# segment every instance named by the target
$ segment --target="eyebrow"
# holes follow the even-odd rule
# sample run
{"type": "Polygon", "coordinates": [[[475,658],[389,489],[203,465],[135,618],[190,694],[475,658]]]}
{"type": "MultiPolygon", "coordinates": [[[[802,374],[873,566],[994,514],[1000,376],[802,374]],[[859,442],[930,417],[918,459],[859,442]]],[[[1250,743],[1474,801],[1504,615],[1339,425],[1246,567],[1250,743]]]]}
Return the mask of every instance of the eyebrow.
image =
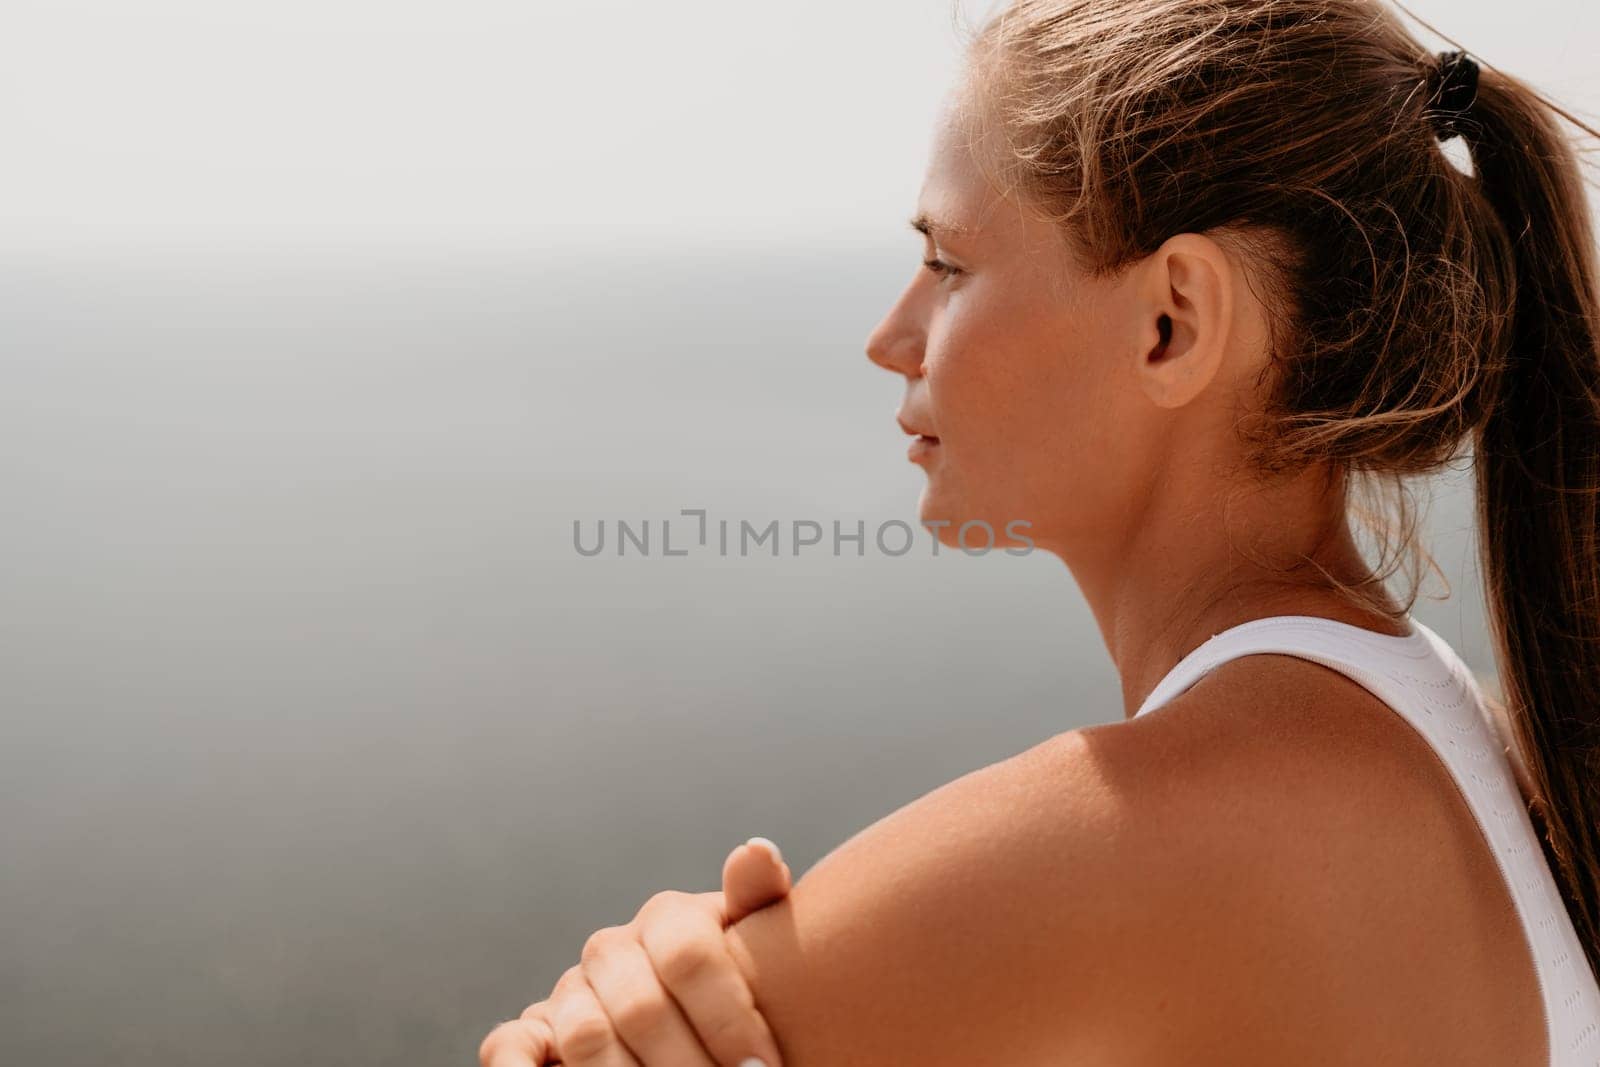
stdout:
{"type": "Polygon", "coordinates": [[[936,218],[923,211],[909,220],[910,227],[915,231],[929,237],[935,237],[939,234],[945,233],[963,236],[969,236],[974,232],[969,228],[949,221],[936,218]]]}

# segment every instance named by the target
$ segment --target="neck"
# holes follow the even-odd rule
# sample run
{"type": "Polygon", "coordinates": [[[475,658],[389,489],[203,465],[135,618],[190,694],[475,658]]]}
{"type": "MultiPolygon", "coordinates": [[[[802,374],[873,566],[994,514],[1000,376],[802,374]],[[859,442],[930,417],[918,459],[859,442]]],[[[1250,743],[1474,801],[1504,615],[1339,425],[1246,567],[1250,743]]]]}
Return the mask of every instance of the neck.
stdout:
{"type": "Polygon", "coordinates": [[[1384,591],[1370,584],[1368,570],[1347,524],[1343,480],[1328,481],[1314,470],[1270,486],[1220,492],[1214,481],[1187,492],[1174,492],[1170,482],[1144,500],[1121,527],[1092,545],[1048,546],[1068,564],[1085,595],[1122,682],[1125,717],[1131,717],[1153,689],[1182,657],[1218,632],[1247,621],[1273,615],[1299,614],[1323,616],[1383,633],[1402,634],[1406,629],[1377,610],[1354,605],[1338,588],[1338,583],[1364,589],[1394,615],[1399,611],[1384,591]]]}

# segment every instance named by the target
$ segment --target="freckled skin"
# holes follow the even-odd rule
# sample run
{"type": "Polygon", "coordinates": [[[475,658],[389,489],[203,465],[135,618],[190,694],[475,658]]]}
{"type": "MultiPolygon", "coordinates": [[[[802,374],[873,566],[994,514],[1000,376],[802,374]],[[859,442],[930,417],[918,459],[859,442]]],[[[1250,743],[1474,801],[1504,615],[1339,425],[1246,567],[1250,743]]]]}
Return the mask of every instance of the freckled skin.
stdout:
{"type": "MultiPolygon", "coordinates": [[[[1294,657],[1252,656],[1228,664],[1157,715],[1073,731],[944,786],[868,827],[807,872],[787,899],[730,928],[728,942],[782,1045],[787,1064],[1325,1064],[1525,1062],[1540,1045],[1537,983],[1491,858],[1438,758],[1393,711],[1341,674],[1294,657]]],[[[1095,616],[1121,679],[1127,717],[1174,664],[1213,633],[1262,615],[1311,613],[1390,634],[1403,629],[1318,585],[1294,584],[1272,569],[1295,563],[1357,585],[1367,572],[1346,521],[1343,483],[1315,468],[1266,482],[1248,470],[1235,426],[1258,407],[1270,319],[1228,234],[1179,234],[1114,277],[1091,277],[1053,227],[992,190],[970,148],[958,93],[940,118],[916,215],[934,222],[920,252],[950,271],[920,267],[866,342],[870,359],[906,379],[901,421],[939,442],[915,457],[927,477],[918,512],[953,546],[961,523],[1028,521],[1027,537],[1066,563],[1095,616]]]]}
{"type": "MultiPolygon", "coordinates": [[[[1056,227],[1015,197],[1001,197],[987,179],[962,92],[949,97],[936,128],[916,213],[936,223],[920,251],[957,271],[945,276],[920,266],[865,343],[870,360],[906,379],[901,414],[911,426],[940,440],[920,463],[927,475],[918,511],[923,522],[945,521],[940,540],[953,546],[962,522],[985,521],[1007,546],[1006,524],[1022,519],[1028,539],[1066,562],[1089,602],[1127,689],[1149,688],[1194,635],[1215,633],[1222,618],[1248,618],[1282,599],[1284,585],[1238,549],[1243,544],[1277,565],[1308,555],[1334,575],[1353,582],[1365,571],[1344,517],[1342,497],[1318,470],[1265,487],[1246,468],[1235,424],[1262,403],[1256,383],[1267,358],[1268,312],[1253,295],[1244,261],[1217,235],[1176,235],[1151,255],[1109,278],[1091,274],[1056,227]]],[[[1383,626],[1323,596],[1327,610],[1359,625],[1383,626]]],[[[1297,604],[1318,606],[1316,591],[1290,590],[1297,604]]]]}
{"type": "MultiPolygon", "coordinates": [[[[1318,615],[1392,635],[1401,629],[1318,585],[1290,582],[1276,567],[1358,584],[1367,571],[1345,520],[1344,485],[1317,469],[1263,481],[1248,470],[1235,427],[1258,408],[1269,317],[1228,234],[1179,234],[1113,277],[1091,277],[1054,229],[993,190],[969,147],[959,92],[939,120],[916,214],[963,230],[936,229],[920,251],[955,273],[920,267],[866,342],[868,357],[906,381],[900,421],[939,442],[915,454],[926,480],[918,511],[954,547],[962,523],[982,521],[999,534],[1021,519],[1033,545],[1062,559],[1085,597],[1121,680],[1123,707],[1072,711],[1103,724],[1066,732],[932,791],[864,828],[808,870],[785,898],[730,925],[724,942],[790,1067],[934,1067],[988,1063],[1085,1067],[1422,1064],[1483,1067],[1542,1062],[1539,990],[1519,925],[1480,832],[1435,752],[1393,711],[1347,677],[1306,659],[1261,654],[1230,661],[1153,715],[1129,718],[1163,675],[1211,634],[1274,613],[1318,615]]],[[[979,651],[984,620],[968,619],[979,651]]]]}

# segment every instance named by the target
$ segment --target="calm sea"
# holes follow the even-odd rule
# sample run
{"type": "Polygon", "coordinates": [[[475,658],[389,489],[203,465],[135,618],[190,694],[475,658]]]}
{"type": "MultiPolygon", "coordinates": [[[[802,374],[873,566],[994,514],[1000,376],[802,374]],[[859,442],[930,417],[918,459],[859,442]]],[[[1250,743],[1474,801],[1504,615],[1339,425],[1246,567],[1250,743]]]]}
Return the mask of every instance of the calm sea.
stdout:
{"type": "MultiPolygon", "coordinates": [[[[484,1032],[545,994],[593,929],[626,921],[656,889],[713,890],[726,852],[753,833],[776,839],[797,875],[851,834],[937,785],[1072,728],[1122,715],[1116,677],[1069,573],[1053,556],[935,554],[925,532],[899,555],[922,481],[892,420],[902,383],[865,360],[863,341],[916,265],[914,246],[675,250],[656,259],[599,252],[171,248],[17,257],[0,264],[0,482],[5,516],[0,575],[0,1062],[131,1067],[471,1063],[484,1032]],[[763,534],[776,521],[781,552],[738,550],[742,522],[763,534]],[[619,521],[651,549],[617,555],[619,521]],[[591,546],[605,522],[606,550],[581,555],[573,529],[591,546]],[[833,545],[833,523],[865,540],[833,545]]],[[[1476,665],[1487,664],[1464,481],[1440,481],[1430,527],[1455,597],[1416,611],[1476,665]]]]}

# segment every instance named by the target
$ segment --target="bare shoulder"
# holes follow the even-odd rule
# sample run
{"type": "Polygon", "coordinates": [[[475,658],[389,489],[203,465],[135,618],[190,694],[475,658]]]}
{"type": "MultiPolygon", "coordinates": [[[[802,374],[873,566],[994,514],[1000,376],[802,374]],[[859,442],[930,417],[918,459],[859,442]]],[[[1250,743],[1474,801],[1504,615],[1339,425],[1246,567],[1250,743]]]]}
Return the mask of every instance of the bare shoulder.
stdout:
{"type": "MultiPolygon", "coordinates": [[[[1477,823],[1442,759],[1404,717],[1354,680],[1328,667],[1295,656],[1260,654],[1225,663],[1177,701],[1127,725],[1147,728],[1144,745],[1167,752],[1165,765],[1180,764],[1170,800],[1149,810],[1167,835],[1197,833],[1205,853],[1185,858],[1209,914],[1187,911],[1196,928],[1188,947],[1205,966],[1193,969],[1172,958],[1147,960],[1146,977],[1190,1010],[1177,1014],[1194,1033],[1210,1011],[1253,1018],[1248,1054],[1271,1062],[1498,1064],[1535,1061],[1543,1040],[1538,986],[1507,888],[1477,823]],[[1184,990],[1208,979],[1204,993],[1185,999],[1184,990]]],[[[1166,867],[1163,878],[1181,878],[1184,871],[1166,867]]]]}
{"type": "Polygon", "coordinates": [[[1130,840],[1143,832],[1120,789],[1127,786],[1113,732],[1099,727],[1059,735],[1018,755],[951,781],[863,829],[803,874],[787,900],[751,915],[730,929],[728,940],[791,1066],[1062,1062],[1064,1024],[1093,1009],[1089,992],[1106,969],[1105,950],[1139,913],[1120,883],[1140,850],[1130,840]]]}
{"type": "Polygon", "coordinates": [[[1248,831],[1248,790],[1226,766],[1241,757],[1223,731],[1198,729],[1185,717],[1152,718],[1066,732],[1009,759],[959,777],[865,828],[804,874],[787,900],[738,922],[728,940],[791,1064],[865,1064],[1170,1062],[1174,1046],[1190,1039],[1189,1020],[1209,1030],[1227,1026],[1212,997],[1224,953],[1265,938],[1251,930],[1250,896],[1272,897],[1274,888],[1253,889],[1236,865],[1248,831]]]}
{"type": "MultiPolygon", "coordinates": [[[[728,942],[791,1064],[1083,1063],[1239,1063],[1292,1054],[1296,1062],[1345,1062],[1315,1052],[1404,1054],[1401,1045],[1427,1032],[1414,996],[1436,970],[1459,962],[1460,927],[1495,922],[1492,899],[1430,911],[1428,887],[1482,877],[1432,752],[1357,684],[1305,660],[1257,655],[1221,667],[1175,702],[1135,720],[1071,731],[942,786],[862,830],[804,874],[787,900],[730,928],[728,942]],[[1351,1027],[1366,1027],[1366,1051],[1351,1042],[1351,1027]]],[[[1470,979],[1441,993],[1473,997],[1470,979]]]]}

